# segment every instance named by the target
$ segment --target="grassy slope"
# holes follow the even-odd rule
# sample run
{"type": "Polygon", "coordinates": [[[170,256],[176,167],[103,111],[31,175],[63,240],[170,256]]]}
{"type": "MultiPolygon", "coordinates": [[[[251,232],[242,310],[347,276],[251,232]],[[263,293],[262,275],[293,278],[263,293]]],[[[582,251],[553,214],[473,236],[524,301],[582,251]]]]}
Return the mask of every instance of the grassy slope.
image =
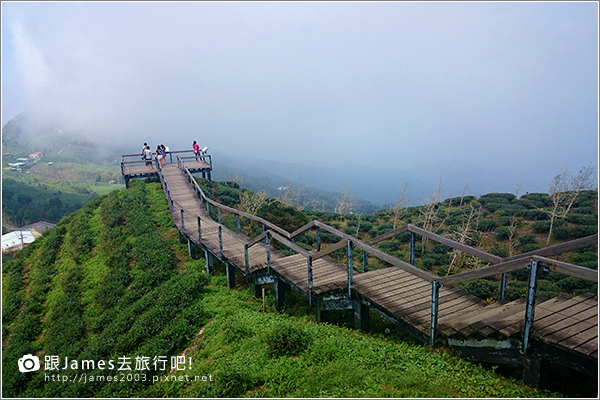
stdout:
{"type": "MultiPolygon", "coordinates": [[[[293,317],[274,313],[272,295],[268,296],[267,312],[261,312],[262,301],[253,297],[248,289],[227,290],[223,276],[206,277],[203,272],[203,260],[189,260],[186,247],[178,242],[160,185],[141,185],[94,200],[66,219],[3,267],[3,397],[129,397],[133,396],[208,397],[218,396],[301,397],[547,397],[548,393],[534,390],[447,354],[399,341],[327,324],[317,324],[308,317],[293,317]],[[68,383],[44,381],[44,368],[36,373],[21,374],[17,368],[17,359],[28,353],[37,354],[43,360],[47,354],[99,361],[121,357],[186,355],[192,359],[192,370],[178,371],[193,376],[212,376],[213,382],[170,382],[68,383]],[[307,340],[293,355],[273,356],[274,333],[287,329],[307,340]]],[[[161,380],[161,374],[148,371],[147,380],[161,380]]],[[[108,371],[93,370],[88,376],[97,376],[108,371]]],[[[72,377],[76,371],[67,371],[65,375],[72,377]]]]}

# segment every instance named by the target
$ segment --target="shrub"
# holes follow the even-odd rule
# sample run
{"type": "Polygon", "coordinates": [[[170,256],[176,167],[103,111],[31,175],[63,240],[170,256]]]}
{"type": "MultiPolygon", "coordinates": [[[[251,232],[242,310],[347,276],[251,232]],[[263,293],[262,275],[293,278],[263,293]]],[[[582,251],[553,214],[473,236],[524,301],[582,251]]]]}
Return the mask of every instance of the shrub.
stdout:
{"type": "Polygon", "coordinates": [[[479,279],[473,281],[465,282],[457,285],[462,289],[484,300],[490,298],[497,298],[499,294],[499,282],[496,282],[484,279],[479,279]]]}
{"type": "Polygon", "coordinates": [[[591,235],[597,233],[597,226],[587,225],[583,225],[581,226],[572,227],[568,226],[559,226],[554,229],[552,235],[557,239],[561,240],[574,239],[591,235]]]}
{"type": "Polygon", "coordinates": [[[277,357],[297,355],[308,348],[308,347],[312,342],[312,337],[306,332],[290,324],[285,324],[285,325],[277,327],[268,335],[266,341],[270,356],[275,358],[277,357]]]}
{"type": "Polygon", "coordinates": [[[249,373],[245,368],[235,365],[227,365],[215,373],[215,383],[209,390],[209,397],[239,397],[245,393],[249,389],[253,386],[251,377],[249,373]]]}
{"type": "Polygon", "coordinates": [[[495,236],[496,234],[496,239],[501,241],[506,240],[510,237],[511,233],[511,230],[507,227],[503,226],[495,229],[494,230],[495,236]]]}
{"type": "Polygon", "coordinates": [[[493,229],[497,226],[496,222],[493,220],[485,219],[481,219],[478,224],[477,226],[478,230],[485,232],[491,231],[493,229]]]}
{"type": "Polygon", "coordinates": [[[540,248],[537,244],[533,243],[529,243],[521,246],[521,251],[522,253],[526,253],[540,249],[540,248]]]}
{"type": "Polygon", "coordinates": [[[534,244],[535,242],[535,236],[532,234],[527,234],[522,236],[518,239],[520,244],[523,245],[530,244],[534,244]]]}
{"type": "Polygon", "coordinates": [[[570,213],[567,217],[567,221],[573,223],[581,225],[596,225],[598,224],[598,220],[597,215],[578,214],[574,213],[570,213]]]}

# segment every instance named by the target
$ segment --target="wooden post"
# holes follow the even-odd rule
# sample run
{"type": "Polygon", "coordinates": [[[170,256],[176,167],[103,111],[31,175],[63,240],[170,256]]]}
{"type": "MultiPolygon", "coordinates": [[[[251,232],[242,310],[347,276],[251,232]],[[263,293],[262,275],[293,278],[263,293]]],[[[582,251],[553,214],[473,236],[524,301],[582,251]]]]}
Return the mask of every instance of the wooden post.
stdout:
{"type": "Polygon", "coordinates": [[[540,368],[541,360],[539,355],[532,355],[524,357],[523,366],[523,379],[524,383],[532,387],[538,387],[539,383],[540,373],[540,368]]]}
{"type": "Polygon", "coordinates": [[[244,244],[244,250],[245,264],[246,276],[250,275],[249,274],[249,262],[248,245],[246,244],[244,244]]]}
{"type": "Polygon", "coordinates": [[[235,288],[235,267],[229,263],[227,260],[225,263],[227,279],[227,284],[229,289],[231,289],[235,288]]]}
{"type": "Polygon", "coordinates": [[[312,298],[313,278],[312,261],[312,257],[308,256],[310,257],[307,257],[308,277],[308,289],[309,301],[309,305],[312,306],[312,298]]]}
{"type": "Polygon", "coordinates": [[[181,227],[182,232],[185,232],[184,215],[184,211],[185,210],[181,209],[181,227]]]}
{"type": "Polygon", "coordinates": [[[317,232],[317,249],[315,250],[320,251],[321,249],[321,237],[320,232],[321,234],[321,228],[319,227],[316,228],[317,232]]]}
{"type": "Polygon", "coordinates": [[[435,342],[435,332],[437,324],[438,318],[439,294],[439,289],[441,286],[438,281],[433,280],[435,281],[431,281],[432,288],[431,301],[431,311],[430,334],[430,345],[433,346],[435,342]]]}
{"type": "Polygon", "coordinates": [[[271,273],[271,268],[270,270],[271,262],[271,255],[270,236],[268,232],[267,233],[265,239],[266,240],[267,254],[267,269],[269,276],[271,273]]]}
{"type": "Polygon", "coordinates": [[[355,329],[366,330],[368,326],[369,320],[369,307],[363,304],[359,301],[355,301],[353,304],[354,316],[354,325],[355,329]]]}
{"type": "Polygon", "coordinates": [[[195,251],[195,246],[192,242],[192,240],[188,237],[187,241],[188,247],[188,253],[190,257],[190,258],[195,259],[196,252],[195,251]]]}
{"type": "Polygon", "coordinates": [[[241,223],[240,216],[241,215],[237,214],[237,223],[238,233],[241,233],[241,223]]]}
{"type": "Polygon", "coordinates": [[[202,239],[201,226],[201,219],[198,215],[197,219],[198,233],[199,237],[199,241],[203,240],[202,239]]]}
{"type": "Polygon", "coordinates": [[[205,252],[205,256],[206,268],[208,274],[211,275],[214,271],[214,262],[212,253],[205,249],[204,252],[205,252]]]}
{"type": "Polygon", "coordinates": [[[218,209],[218,223],[220,224],[222,223],[221,212],[221,207],[217,207],[218,209]]]}
{"type": "Polygon", "coordinates": [[[275,296],[275,307],[277,312],[281,312],[283,309],[285,297],[286,292],[291,288],[285,282],[278,278],[275,278],[274,284],[275,296]]]}
{"type": "Polygon", "coordinates": [[[351,294],[351,286],[353,279],[353,250],[352,252],[353,245],[350,239],[347,242],[347,259],[348,281],[348,295],[350,298],[351,294]]]}
{"type": "Polygon", "coordinates": [[[219,245],[220,255],[223,256],[223,250],[222,233],[222,228],[220,224],[218,227],[218,229],[219,245]]]}
{"type": "Polygon", "coordinates": [[[369,256],[367,251],[363,250],[363,272],[368,272],[368,258],[369,256]]]}

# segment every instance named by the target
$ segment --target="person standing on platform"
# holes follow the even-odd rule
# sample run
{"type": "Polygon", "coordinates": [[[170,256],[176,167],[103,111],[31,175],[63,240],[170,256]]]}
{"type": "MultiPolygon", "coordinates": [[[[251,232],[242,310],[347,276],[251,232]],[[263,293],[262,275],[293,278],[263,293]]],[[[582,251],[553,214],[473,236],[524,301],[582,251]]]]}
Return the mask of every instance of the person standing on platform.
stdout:
{"type": "Polygon", "coordinates": [[[152,151],[150,150],[150,146],[146,146],[145,150],[144,151],[144,158],[146,161],[146,165],[149,170],[154,169],[153,165],[152,164],[152,151]]]}
{"type": "Polygon", "coordinates": [[[196,155],[196,159],[197,163],[199,161],[198,157],[200,156],[200,148],[196,141],[194,139],[193,144],[193,150],[195,157],[196,155]]]}
{"type": "Polygon", "coordinates": [[[156,158],[158,162],[159,168],[162,168],[163,164],[163,155],[162,150],[160,145],[158,145],[156,151],[156,158]]]}
{"type": "Polygon", "coordinates": [[[162,160],[162,167],[167,164],[166,159],[166,152],[167,154],[166,148],[163,143],[162,145],[161,143],[160,147],[161,149],[161,153],[163,157],[162,160]]]}
{"type": "Polygon", "coordinates": [[[147,143],[144,143],[143,147],[142,148],[141,155],[142,159],[145,159],[145,152],[147,145],[148,147],[147,143]]]}

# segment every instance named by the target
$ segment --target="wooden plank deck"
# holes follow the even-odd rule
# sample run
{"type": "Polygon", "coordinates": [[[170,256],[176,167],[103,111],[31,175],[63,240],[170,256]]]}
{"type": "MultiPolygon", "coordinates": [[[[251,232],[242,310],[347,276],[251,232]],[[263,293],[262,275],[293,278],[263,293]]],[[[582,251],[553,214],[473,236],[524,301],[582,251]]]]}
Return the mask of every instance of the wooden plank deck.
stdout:
{"type": "MultiPolygon", "coordinates": [[[[455,287],[445,286],[439,289],[438,333],[445,338],[474,339],[479,340],[490,338],[501,340],[516,338],[520,340],[525,316],[525,301],[521,299],[515,301],[490,304],[455,287]]],[[[425,335],[429,335],[431,312],[431,282],[398,267],[389,267],[361,273],[355,270],[351,289],[367,301],[396,319],[412,326],[425,335]]],[[[573,298],[564,295],[548,300],[538,295],[533,328],[533,338],[549,345],[558,347],[587,357],[598,358],[598,297],[587,294],[573,298]]],[[[182,231],[181,209],[185,210],[183,220],[186,236],[208,248],[213,253],[227,260],[245,274],[245,263],[244,244],[249,240],[245,235],[222,228],[222,254],[219,244],[218,223],[212,220],[185,176],[174,164],[167,164],[163,169],[163,176],[174,203],[174,223],[182,231]],[[198,216],[201,221],[202,240],[198,234],[198,216]]],[[[348,271],[346,266],[326,256],[313,261],[312,265],[313,283],[312,295],[320,295],[347,290],[348,271]]],[[[306,257],[299,254],[285,256],[271,247],[271,270],[289,282],[297,289],[308,295],[308,266],[306,257]]],[[[267,246],[263,243],[258,243],[248,249],[249,274],[267,269],[267,246]]],[[[149,171],[142,164],[134,171],[149,171]]]]}

